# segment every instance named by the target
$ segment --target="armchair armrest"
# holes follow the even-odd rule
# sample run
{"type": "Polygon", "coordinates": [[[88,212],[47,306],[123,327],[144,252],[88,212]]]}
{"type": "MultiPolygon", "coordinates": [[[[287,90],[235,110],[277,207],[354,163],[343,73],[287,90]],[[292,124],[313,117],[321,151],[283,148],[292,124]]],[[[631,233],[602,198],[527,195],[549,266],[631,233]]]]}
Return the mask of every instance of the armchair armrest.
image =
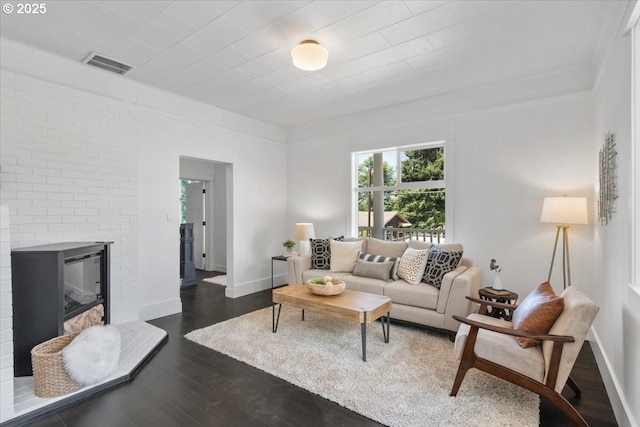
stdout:
{"type": "Polygon", "coordinates": [[[574,342],[575,340],[573,336],[544,334],[534,334],[527,332],[488,324],[463,317],[455,315],[452,317],[460,322],[476,328],[489,330],[490,331],[510,335],[516,337],[531,338],[543,341],[568,342],[574,342]]]}

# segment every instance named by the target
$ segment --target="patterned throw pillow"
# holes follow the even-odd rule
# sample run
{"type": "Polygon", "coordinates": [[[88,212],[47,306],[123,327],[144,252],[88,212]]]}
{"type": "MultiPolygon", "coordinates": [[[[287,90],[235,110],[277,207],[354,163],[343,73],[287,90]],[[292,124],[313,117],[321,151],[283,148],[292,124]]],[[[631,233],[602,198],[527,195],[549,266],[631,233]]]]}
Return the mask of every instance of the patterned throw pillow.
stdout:
{"type": "Polygon", "coordinates": [[[416,285],[421,281],[426,266],[429,250],[418,250],[410,248],[407,248],[401,258],[399,262],[397,274],[409,284],[416,285]]]}
{"type": "Polygon", "coordinates": [[[332,239],[338,241],[344,241],[344,236],[337,237],[333,237],[328,239],[310,239],[311,255],[311,269],[319,269],[330,270],[330,261],[331,257],[330,246],[330,240],[332,239]]]}
{"type": "Polygon", "coordinates": [[[422,281],[440,290],[443,276],[449,272],[455,270],[460,262],[463,252],[461,251],[451,251],[433,246],[429,250],[427,263],[422,281]]]}
{"type": "Polygon", "coordinates": [[[399,260],[399,258],[395,257],[387,257],[379,255],[364,253],[360,253],[359,258],[364,261],[373,262],[379,262],[381,263],[393,261],[393,265],[390,271],[390,279],[397,280],[399,279],[397,272],[399,260]]]}

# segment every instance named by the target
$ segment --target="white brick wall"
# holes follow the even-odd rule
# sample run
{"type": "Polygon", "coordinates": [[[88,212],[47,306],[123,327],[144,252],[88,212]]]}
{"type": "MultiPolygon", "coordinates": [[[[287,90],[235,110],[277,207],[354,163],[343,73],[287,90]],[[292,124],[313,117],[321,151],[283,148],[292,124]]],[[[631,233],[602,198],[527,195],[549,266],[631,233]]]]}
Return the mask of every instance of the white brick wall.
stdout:
{"type": "Polygon", "coordinates": [[[11,248],[63,241],[112,241],[111,285],[112,323],[118,323],[138,318],[137,288],[138,284],[138,205],[137,144],[134,133],[131,105],[126,103],[22,75],[2,69],[0,76],[0,204],[8,206],[11,222],[11,248]]]}
{"type": "Polygon", "coordinates": [[[11,277],[10,244],[9,210],[8,206],[0,205],[0,332],[0,376],[0,422],[5,421],[13,415],[14,388],[13,383],[13,337],[12,332],[11,277]]]}

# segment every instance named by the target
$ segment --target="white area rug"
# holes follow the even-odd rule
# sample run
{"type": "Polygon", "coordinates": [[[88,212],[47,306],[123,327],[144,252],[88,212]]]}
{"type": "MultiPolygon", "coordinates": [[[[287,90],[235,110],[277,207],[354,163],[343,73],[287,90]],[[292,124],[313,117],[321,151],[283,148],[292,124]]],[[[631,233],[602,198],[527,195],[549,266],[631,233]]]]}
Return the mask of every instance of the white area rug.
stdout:
{"type": "Polygon", "coordinates": [[[203,279],[203,281],[210,283],[226,286],[227,284],[227,276],[225,275],[220,275],[215,277],[207,278],[203,279]]]}
{"type": "Polygon", "coordinates": [[[300,311],[283,305],[277,334],[271,332],[272,319],[271,307],[188,333],[185,338],[230,356],[335,402],[349,409],[386,425],[402,427],[417,426],[535,426],[539,425],[539,399],[537,395],[476,370],[467,373],[457,397],[449,397],[458,364],[453,355],[453,344],[442,334],[426,330],[391,324],[390,343],[384,345],[381,324],[377,322],[368,325],[367,362],[362,362],[360,325],[338,320],[317,313],[305,312],[305,322],[300,320],[300,311]]]}

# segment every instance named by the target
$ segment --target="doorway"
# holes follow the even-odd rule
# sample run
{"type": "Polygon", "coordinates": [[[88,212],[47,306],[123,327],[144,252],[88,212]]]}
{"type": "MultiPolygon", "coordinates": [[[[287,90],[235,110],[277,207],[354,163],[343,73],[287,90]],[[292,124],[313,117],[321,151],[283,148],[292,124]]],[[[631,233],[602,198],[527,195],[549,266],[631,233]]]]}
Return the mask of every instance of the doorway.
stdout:
{"type": "Polygon", "coordinates": [[[206,193],[203,181],[181,180],[181,184],[184,189],[184,204],[182,210],[184,213],[184,221],[181,223],[189,223],[193,224],[193,259],[196,270],[205,270],[206,245],[205,234],[206,220],[205,222],[206,202],[206,193]]]}
{"type": "Polygon", "coordinates": [[[208,272],[214,271],[223,273],[227,273],[227,254],[230,249],[230,242],[227,230],[230,230],[231,184],[232,165],[227,163],[180,156],[181,199],[181,223],[193,223],[193,258],[196,269],[208,272]]]}

